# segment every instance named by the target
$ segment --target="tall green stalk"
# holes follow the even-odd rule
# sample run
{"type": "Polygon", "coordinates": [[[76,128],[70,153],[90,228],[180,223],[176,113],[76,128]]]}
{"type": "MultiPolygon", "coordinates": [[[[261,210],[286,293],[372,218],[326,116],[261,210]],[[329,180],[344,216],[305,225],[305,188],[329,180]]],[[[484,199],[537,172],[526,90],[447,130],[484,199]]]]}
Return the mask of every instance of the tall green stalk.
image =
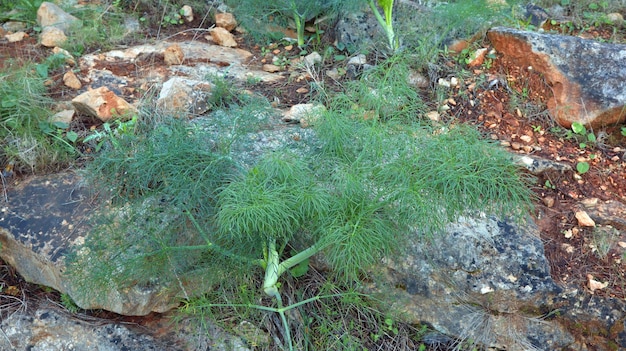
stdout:
{"type": "Polygon", "coordinates": [[[388,41],[389,48],[394,52],[399,49],[399,41],[396,37],[393,26],[393,18],[392,16],[394,0],[377,0],[378,5],[382,8],[384,14],[384,18],[380,13],[374,1],[375,0],[367,0],[370,7],[375,16],[379,23],[382,27],[387,37],[388,41]]]}

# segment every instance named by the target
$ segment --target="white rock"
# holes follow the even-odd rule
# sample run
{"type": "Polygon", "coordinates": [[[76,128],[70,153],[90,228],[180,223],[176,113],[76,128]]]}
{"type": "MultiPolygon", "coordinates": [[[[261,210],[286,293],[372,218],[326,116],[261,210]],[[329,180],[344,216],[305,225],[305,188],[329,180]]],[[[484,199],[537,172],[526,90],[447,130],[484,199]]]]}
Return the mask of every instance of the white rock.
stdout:
{"type": "Polygon", "coordinates": [[[186,22],[193,22],[194,18],[194,15],[192,7],[188,5],[184,5],[181,9],[182,15],[186,22]]]}
{"type": "Polygon", "coordinates": [[[54,3],[48,2],[43,2],[40,6],[37,12],[37,22],[42,28],[53,26],[65,32],[74,24],[79,24],[81,20],[67,13],[54,3]]]}
{"type": "Polygon", "coordinates": [[[196,114],[202,114],[209,110],[209,106],[205,103],[211,93],[213,85],[204,81],[195,80],[179,77],[173,77],[164,83],[159,95],[157,102],[157,106],[165,112],[177,116],[186,115],[190,112],[196,114]]]}
{"type": "Polygon", "coordinates": [[[18,32],[10,34],[7,34],[4,36],[8,41],[10,43],[22,41],[27,35],[25,32],[21,31],[18,32]]]}
{"type": "Polygon", "coordinates": [[[286,122],[299,122],[302,128],[306,128],[315,124],[326,110],[325,106],[320,104],[310,104],[300,104],[292,106],[289,111],[285,112],[282,120],[286,122]]]}
{"type": "Polygon", "coordinates": [[[49,117],[48,121],[51,123],[55,123],[57,122],[64,123],[68,125],[70,124],[72,120],[75,113],[75,111],[73,110],[64,110],[59,112],[58,112],[53,115],[49,117]]]}
{"type": "Polygon", "coordinates": [[[447,88],[451,87],[451,85],[450,81],[447,80],[442,78],[439,78],[437,84],[440,86],[447,87],[447,88]]]}
{"type": "Polygon", "coordinates": [[[440,116],[439,112],[435,111],[431,111],[427,113],[426,112],[426,117],[432,121],[439,121],[440,117],[440,116]]]}
{"type": "Polygon", "coordinates": [[[314,65],[322,63],[322,59],[323,60],[321,56],[318,52],[314,51],[304,57],[303,61],[306,66],[314,66],[314,65]]]}
{"type": "Polygon", "coordinates": [[[359,66],[364,65],[368,62],[367,61],[366,55],[362,54],[360,54],[350,58],[347,63],[349,65],[357,65],[359,66]]]}
{"type": "Polygon", "coordinates": [[[619,13],[615,12],[613,13],[611,13],[607,14],[607,19],[614,24],[616,24],[618,25],[623,23],[624,21],[623,15],[619,13]]]}
{"type": "Polygon", "coordinates": [[[55,27],[45,27],[42,31],[39,38],[42,45],[48,47],[54,47],[62,45],[63,43],[67,41],[67,37],[64,32],[60,29],[55,27]]]}

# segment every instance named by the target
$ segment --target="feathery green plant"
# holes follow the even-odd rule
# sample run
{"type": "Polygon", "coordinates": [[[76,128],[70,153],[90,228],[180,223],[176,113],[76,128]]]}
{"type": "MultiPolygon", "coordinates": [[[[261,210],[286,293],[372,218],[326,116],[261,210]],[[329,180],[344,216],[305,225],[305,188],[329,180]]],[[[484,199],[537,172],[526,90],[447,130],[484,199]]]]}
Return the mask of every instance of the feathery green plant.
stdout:
{"type": "MultiPolygon", "coordinates": [[[[270,305],[254,303],[234,304],[278,313],[283,324],[285,344],[291,350],[293,346],[287,311],[323,297],[317,296],[286,305],[281,294],[281,277],[298,267],[301,275],[313,255],[322,254],[336,279],[346,285],[357,285],[365,269],[378,265],[382,259],[400,251],[411,236],[435,234],[449,221],[476,210],[492,213],[522,213],[529,208],[530,192],[506,153],[494,145],[481,141],[478,132],[457,126],[433,133],[417,124],[390,124],[379,119],[362,119],[357,110],[333,110],[323,117],[316,128],[316,147],[306,154],[298,150],[278,150],[244,162],[233,153],[237,145],[219,139],[234,139],[244,144],[253,126],[260,124],[257,116],[241,105],[222,111],[230,117],[216,122],[217,129],[186,125],[183,121],[164,119],[148,130],[146,134],[121,138],[115,147],[104,148],[88,169],[88,180],[107,190],[121,211],[103,219],[85,245],[89,249],[77,252],[69,271],[88,294],[94,282],[153,286],[165,281],[178,281],[184,297],[198,296],[216,286],[252,285],[254,275],[261,279],[260,288],[273,301],[270,305]]],[[[187,309],[193,310],[224,306],[200,300],[188,300],[187,309]]]]}
{"type": "Polygon", "coordinates": [[[228,5],[234,8],[235,13],[242,19],[244,25],[254,29],[256,32],[265,30],[259,27],[259,15],[266,19],[272,19],[291,18],[296,28],[298,46],[301,47],[305,45],[305,40],[304,31],[306,22],[316,17],[323,15],[329,15],[335,13],[342,4],[342,1],[336,0],[234,0],[228,1],[228,5]]]}

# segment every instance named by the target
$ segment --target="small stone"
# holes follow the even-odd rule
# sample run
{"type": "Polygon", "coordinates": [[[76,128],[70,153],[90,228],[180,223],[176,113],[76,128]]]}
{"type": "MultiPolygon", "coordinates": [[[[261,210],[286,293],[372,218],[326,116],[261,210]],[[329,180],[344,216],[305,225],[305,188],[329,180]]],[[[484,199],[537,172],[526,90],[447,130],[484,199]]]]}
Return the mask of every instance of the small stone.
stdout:
{"type": "Polygon", "coordinates": [[[184,5],[181,9],[181,13],[186,22],[193,22],[194,18],[194,15],[192,7],[188,5],[184,5]]]}
{"type": "Polygon", "coordinates": [[[315,124],[326,110],[325,106],[318,104],[299,104],[291,107],[289,111],[285,112],[282,120],[288,123],[299,122],[302,128],[306,128],[315,124]]]}
{"type": "Polygon", "coordinates": [[[213,41],[217,44],[221,46],[228,47],[236,47],[237,44],[233,35],[229,31],[224,28],[220,27],[216,27],[211,30],[210,34],[213,41]]]}
{"type": "Polygon", "coordinates": [[[454,77],[451,77],[450,80],[450,86],[455,87],[459,85],[459,81],[458,78],[454,77]]]}
{"type": "Polygon", "coordinates": [[[500,142],[500,145],[504,147],[510,147],[511,145],[512,144],[508,141],[504,140],[500,142]]]}
{"type": "Polygon", "coordinates": [[[306,66],[313,66],[319,64],[321,64],[323,60],[321,56],[318,52],[315,51],[305,56],[303,61],[306,66]]]}
{"type": "Polygon", "coordinates": [[[427,113],[426,112],[426,117],[432,121],[439,121],[440,117],[440,116],[439,112],[435,111],[431,111],[427,113]]]}
{"type": "Polygon", "coordinates": [[[470,62],[468,64],[469,67],[477,67],[483,64],[488,50],[487,48],[480,48],[474,52],[470,58],[470,62]]]}
{"type": "Polygon", "coordinates": [[[0,31],[14,32],[25,31],[28,27],[26,23],[18,21],[8,21],[4,23],[3,23],[0,31]]]}
{"type": "Polygon", "coordinates": [[[302,94],[308,93],[310,91],[306,88],[303,87],[299,88],[296,90],[297,93],[302,94]]]}
{"type": "Polygon", "coordinates": [[[562,243],[561,245],[561,249],[567,253],[569,254],[573,254],[575,252],[575,248],[571,245],[566,243],[562,243]]]}
{"type": "Polygon", "coordinates": [[[442,78],[439,78],[437,84],[440,86],[447,87],[447,88],[451,87],[451,85],[450,81],[447,80],[442,78]]]}
{"type": "Polygon", "coordinates": [[[90,116],[96,117],[105,122],[115,118],[119,118],[130,119],[132,116],[137,114],[137,109],[111,91],[106,87],[101,87],[96,89],[90,90],[76,97],[72,101],[72,105],[74,106],[75,110],[90,116]]]}
{"type": "Polygon", "coordinates": [[[522,146],[522,149],[527,153],[529,153],[533,151],[534,150],[532,146],[527,145],[523,145],[525,146],[522,146]]]}
{"type": "Polygon", "coordinates": [[[76,111],[72,110],[64,110],[59,112],[58,112],[48,118],[49,123],[61,123],[69,125],[71,122],[76,111]]]}
{"type": "Polygon", "coordinates": [[[573,231],[570,229],[563,231],[563,233],[565,238],[570,239],[573,237],[573,231]]]}
{"type": "Polygon", "coordinates": [[[622,248],[626,248],[626,242],[620,241],[616,244],[622,248]]]}
{"type": "Polygon", "coordinates": [[[75,90],[80,90],[78,89],[82,88],[82,84],[80,80],[78,78],[73,71],[69,71],[64,74],[63,79],[64,84],[69,87],[75,90]]]}
{"type": "Polygon", "coordinates": [[[361,66],[366,64],[367,62],[367,60],[366,55],[362,54],[360,54],[350,58],[347,63],[349,65],[354,65],[361,66]]]}
{"type": "Polygon", "coordinates": [[[524,141],[526,143],[531,143],[533,140],[533,138],[527,135],[522,135],[521,137],[520,135],[520,140],[524,141]]]}
{"type": "Polygon", "coordinates": [[[456,106],[457,104],[457,103],[453,98],[449,98],[448,100],[448,104],[453,105],[451,106],[456,106]]]}
{"type": "Polygon", "coordinates": [[[237,26],[237,22],[233,14],[229,13],[217,13],[215,16],[215,23],[217,27],[223,28],[227,30],[228,31],[232,31],[237,26]]]}
{"type": "Polygon", "coordinates": [[[39,38],[41,45],[48,47],[53,47],[62,45],[63,43],[67,41],[67,37],[61,29],[54,27],[45,27],[42,31],[39,38]]]}
{"type": "Polygon", "coordinates": [[[335,67],[334,67],[331,69],[326,71],[326,76],[334,80],[338,80],[341,76],[337,68],[335,67]]]}
{"type": "Polygon", "coordinates": [[[293,45],[288,45],[284,47],[284,50],[287,51],[291,51],[293,49],[293,45]]]}
{"type": "Polygon", "coordinates": [[[511,144],[511,148],[514,150],[520,150],[522,146],[520,143],[516,142],[512,142],[511,144]]]}
{"type": "Polygon", "coordinates": [[[608,282],[603,283],[598,281],[594,279],[593,275],[589,274],[587,274],[588,283],[588,287],[590,290],[592,294],[593,294],[595,290],[600,290],[605,288],[608,286],[608,282]]]}
{"type": "Polygon", "coordinates": [[[164,61],[168,66],[175,65],[182,65],[184,58],[184,53],[181,48],[179,44],[173,44],[165,49],[163,54],[164,56],[164,61]]]}
{"type": "Polygon", "coordinates": [[[624,22],[624,19],[622,14],[615,12],[614,13],[610,13],[606,15],[608,20],[614,24],[620,25],[621,24],[624,22]]]}
{"type": "Polygon", "coordinates": [[[549,208],[552,208],[554,206],[555,202],[555,198],[551,196],[547,196],[549,197],[545,197],[542,199],[543,203],[549,208]]]}
{"type": "Polygon", "coordinates": [[[281,50],[279,49],[275,49],[271,52],[275,55],[277,55],[281,53],[281,50]]]}
{"type": "Polygon", "coordinates": [[[278,72],[282,70],[282,68],[276,65],[272,64],[265,64],[262,66],[262,70],[266,72],[273,73],[274,73],[278,72]]]}
{"type": "Polygon", "coordinates": [[[586,211],[578,211],[574,214],[580,226],[591,227],[595,227],[595,223],[589,216],[586,211]]]}
{"type": "Polygon", "coordinates": [[[409,72],[407,76],[407,80],[409,84],[417,88],[427,88],[429,85],[429,81],[427,77],[426,77],[421,73],[414,70],[409,70],[409,72]]]}
{"type": "Polygon", "coordinates": [[[18,32],[4,35],[4,36],[8,41],[10,43],[22,41],[24,38],[28,36],[25,32],[21,31],[18,32]]]}

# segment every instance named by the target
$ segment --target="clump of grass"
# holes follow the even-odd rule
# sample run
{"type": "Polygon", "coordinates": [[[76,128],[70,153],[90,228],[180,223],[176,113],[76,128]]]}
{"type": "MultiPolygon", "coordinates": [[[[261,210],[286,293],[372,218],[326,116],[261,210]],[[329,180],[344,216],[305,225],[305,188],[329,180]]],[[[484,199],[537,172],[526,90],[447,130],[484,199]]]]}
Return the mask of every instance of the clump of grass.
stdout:
{"type": "Polygon", "coordinates": [[[67,166],[76,155],[75,150],[60,138],[55,138],[45,132],[45,128],[50,111],[54,101],[46,96],[45,80],[52,63],[47,61],[37,65],[32,63],[20,64],[9,64],[0,74],[0,127],[1,151],[0,158],[3,166],[11,165],[14,171],[22,173],[43,172],[59,169],[67,166]]]}

